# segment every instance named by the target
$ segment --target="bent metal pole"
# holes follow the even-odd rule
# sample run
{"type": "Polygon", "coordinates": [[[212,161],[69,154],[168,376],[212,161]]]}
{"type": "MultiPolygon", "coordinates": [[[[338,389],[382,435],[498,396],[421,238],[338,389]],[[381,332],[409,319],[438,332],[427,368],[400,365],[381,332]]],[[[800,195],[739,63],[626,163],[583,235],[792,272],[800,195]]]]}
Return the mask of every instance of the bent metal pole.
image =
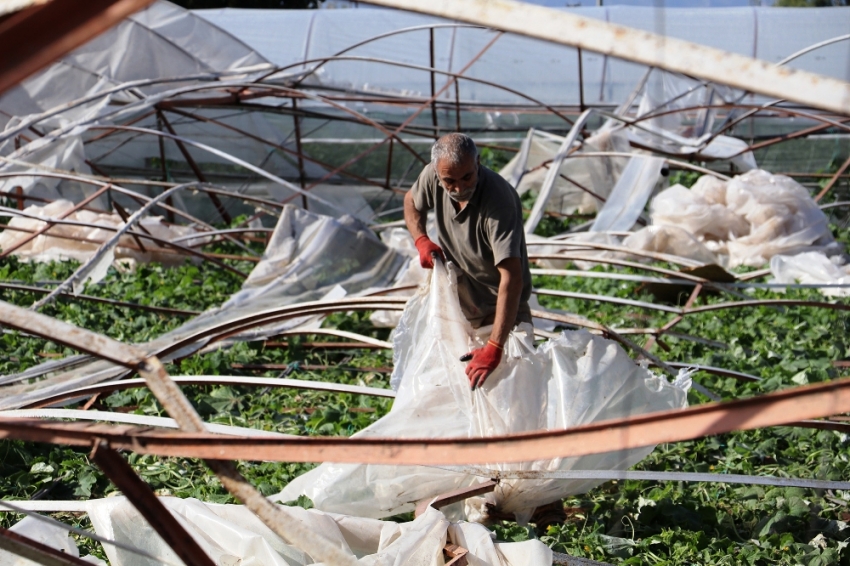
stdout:
{"type": "Polygon", "coordinates": [[[850,83],[804,71],[797,70],[722,50],[574,14],[514,0],[364,0],[368,3],[427,14],[488,27],[599,53],[772,97],[800,103],[815,108],[850,116],[850,83]]]}

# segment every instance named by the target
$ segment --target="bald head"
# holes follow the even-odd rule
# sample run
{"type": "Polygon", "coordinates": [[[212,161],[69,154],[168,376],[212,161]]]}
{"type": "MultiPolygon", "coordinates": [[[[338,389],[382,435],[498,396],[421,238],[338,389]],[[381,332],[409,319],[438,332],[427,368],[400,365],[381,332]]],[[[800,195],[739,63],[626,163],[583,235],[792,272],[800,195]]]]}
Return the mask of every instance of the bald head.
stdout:
{"type": "Polygon", "coordinates": [[[436,167],[439,162],[449,165],[455,166],[470,161],[477,161],[478,152],[474,142],[470,137],[460,133],[451,133],[443,136],[436,141],[432,147],[431,154],[431,162],[436,167]]]}

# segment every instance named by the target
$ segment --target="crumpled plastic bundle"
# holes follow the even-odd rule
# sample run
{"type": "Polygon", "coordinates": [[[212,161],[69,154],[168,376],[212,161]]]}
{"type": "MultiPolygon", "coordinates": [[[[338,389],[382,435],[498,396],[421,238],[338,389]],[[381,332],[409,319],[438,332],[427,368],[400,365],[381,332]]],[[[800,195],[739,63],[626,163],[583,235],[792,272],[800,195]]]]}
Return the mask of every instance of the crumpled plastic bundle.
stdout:
{"type": "Polygon", "coordinates": [[[527,235],[528,246],[538,254],[555,254],[568,253],[572,260],[547,258],[537,260],[538,265],[544,268],[563,269],[572,261],[578,269],[588,270],[599,265],[599,261],[589,260],[623,260],[637,262],[646,262],[655,261],[651,257],[634,252],[653,252],[667,255],[678,262],[686,265],[695,266],[717,262],[717,258],[708,248],[685,229],[674,226],[647,226],[624,237],[620,233],[600,232],[581,232],[564,239],[544,238],[533,235],[527,235]],[[622,248],[622,251],[598,249],[592,249],[595,244],[622,248]]]}
{"type": "Polygon", "coordinates": [[[776,282],[789,284],[800,283],[805,284],[846,285],[846,287],[821,287],[820,291],[827,296],[843,297],[850,296],[850,265],[843,263],[843,258],[839,256],[829,258],[822,253],[814,252],[807,252],[792,256],[777,255],[770,260],[770,270],[776,282]]]}
{"type": "MultiPolygon", "coordinates": [[[[622,247],[634,250],[662,253],[692,260],[705,264],[716,262],[716,258],[707,247],[686,230],[676,226],[647,226],[623,238],[622,247]]],[[[619,254],[623,259],[638,261],[646,260],[642,257],[626,254],[619,254]]]]}
{"type": "MultiPolygon", "coordinates": [[[[46,546],[60,551],[74,558],[80,558],[80,554],[75,542],[69,535],[69,530],[58,524],[47,523],[34,517],[26,517],[9,528],[10,531],[40,543],[46,546]]],[[[0,550],[0,566],[39,566],[39,563],[22,557],[8,551],[0,550]]],[[[81,559],[88,562],[105,566],[104,562],[91,555],[87,555],[81,559]]]]}
{"type": "Polygon", "coordinates": [[[805,188],[789,177],[777,175],[761,170],[752,170],[727,182],[708,176],[702,176],[690,190],[678,185],[663,191],[650,204],[653,225],[679,226],[692,234],[717,256],[718,263],[730,267],[744,266],[761,267],[777,254],[792,255],[807,251],[819,251],[829,255],[840,253],[840,247],[832,237],[825,214],[820,210],[805,188]]]}
{"type": "MultiPolygon", "coordinates": [[[[15,250],[13,254],[26,261],[46,262],[73,259],[83,262],[89,259],[103,243],[115,234],[110,228],[120,229],[125,223],[119,215],[80,210],[69,213],[75,204],[62,198],[43,206],[32,205],[24,209],[24,213],[46,219],[59,218],[67,214],[63,219],[102,227],[67,224],[56,224],[40,235],[15,250]]],[[[167,265],[180,265],[187,259],[187,255],[174,249],[163,246],[147,239],[142,239],[145,250],[140,249],[133,237],[128,235],[121,238],[114,254],[116,263],[122,263],[127,267],[127,261],[138,263],[158,262],[167,265]]],[[[149,216],[141,219],[138,224],[142,230],[157,238],[168,241],[198,233],[198,237],[180,241],[181,245],[193,245],[207,241],[209,237],[188,226],[170,225],[163,223],[161,217],[149,216]]],[[[9,228],[21,228],[29,231],[7,229],[0,233],[0,250],[9,249],[30,236],[30,231],[42,230],[48,223],[34,218],[14,217],[8,223],[9,228]]]]}
{"type": "MultiPolygon", "coordinates": [[[[460,355],[485,344],[487,328],[474,331],[462,315],[457,297],[453,267],[436,264],[429,284],[411,299],[394,334],[394,370],[391,382],[398,392],[391,413],[354,436],[362,438],[451,438],[488,437],[531,431],[564,429],[592,422],[684,407],[690,379],[683,373],[673,384],[634,363],[616,343],[584,331],[566,332],[535,349],[529,325],[520,325],[507,339],[502,363],[481,387],[471,392],[460,355]]],[[[303,494],[311,498],[316,508],[331,512],[378,518],[412,510],[418,501],[483,481],[472,470],[417,466],[366,465],[325,463],[292,481],[274,500],[289,501],[303,494]]],[[[520,520],[527,520],[535,508],[568,495],[590,490],[603,480],[503,479],[492,494],[468,500],[463,513],[471,520],[484,520],[487,503],[504,512],[515,513],[520,520]]],[[[625,470],[649,454],[653,447],[577,457],[506,465],[495,462],[486,466],[494,471],[625,470]]]]}
{"type": "MultiPolygon", "coordinates": [[[[488,528],[473,523],[450,523],[440,511],[430,508],[412,522],[400,523],[326,513],[314,509],[306,510],[296,507],[282,507],[281,511],[300,522],[308,531],[319,534],[363,566],[424,566],[444,563],[442,551],[448,539],[469,551],[468,564],[494,566],[552,566],[552,551],[540,541],[532,540],[516,543],[495,543],[488,528]]],[[[161,501],[215,563],[224,566],[306,566],[314,563],[315,543],[308,547],[300,541],[285,541],[275,534],[244,506],[204,503],[194,499],[163,497],[161,501]]],[[[163,563],[182,564],[177,556],[123,496],[87,502],[88,516],[99,535],[139,549],[160,560],[154,560],[111,545],[104,546],[112,566],[158,566],[163,563]]]]}

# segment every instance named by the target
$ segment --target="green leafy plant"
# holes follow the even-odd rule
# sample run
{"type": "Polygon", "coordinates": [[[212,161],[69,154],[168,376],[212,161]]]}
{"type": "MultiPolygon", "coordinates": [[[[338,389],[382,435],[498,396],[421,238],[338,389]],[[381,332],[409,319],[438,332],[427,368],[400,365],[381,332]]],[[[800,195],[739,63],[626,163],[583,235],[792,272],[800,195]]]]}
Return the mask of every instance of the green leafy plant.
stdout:
{"type": "MultiPolygon", "coordinates": [[[[639,481],[609,481],[588,492],[564,499],[567,520],[535,534],[535,527],[504,521],[491,526],[500,540],[515,541],[537,536],[557,552],[618,564],[783,564],[850,564],[850,493],[728,484],[639,481]]],[[[759,382],[743,382],[698,371],[694,380],[728,401],[802,384],[827,381],[843,375],[832,362],[850,357],[849,320],[841,310],[764,306],[689,314],[653,351],[664,360],[717,366],[758,376],[759,382]]],[[[640,470],[732,473],[843,480],[850,478],[850,441],[845,433],[790,427],[776,427],[661,445],[634,468],[640,470]]],[[[230,386],[186,386],[183,391],[207,422],[292,434],[348,436],[370,425],[390,410],[390,399],[280,388],[265,389],[230,386]]],[[[292,368],[288,377],[388,388],[388,375],[378,369],[392,366],[391,351],[309,348],[308,344],[330,339],[316,335],[287,340],[287,348],[254,341],[181,359],[166,366],[171,374],[227,375],[248,371],[233,366],[270,364],[292,368]]],[[[5,440],[0,442],[0,490],[4,499],[86,499],[108,496],[115,489],[81,449],[5,440]]],[[[139,304],[201,311],[218,306],[241,286],[241,278],[214,266],[188,264],[170,269],[148,264],[129,274],[111,271],[101,284],[87,286],[84,294],[139,304]]],[[[60,299],[44,309],[44,313],[127,342],[143,342],[169,331],[188,318],[78,300],[60,299]]],[[[127,461],[156,492],[214,502],[235,502],[200,461],[126,454],[127,461]]],[[[541,296],[544,307],[572,312],[620,328],[661,327],[671,314],[602,302],[541,296]]],[[[0,335],[0,374],[15,373],[49,359],[76,353],[55,343],[9,331],[0,335]]],[[[535,276],[534,287],[653,301],[635,282],[605,279],[535,276]]],[[[239,470],[266,496],[277,492],[313,465],[296,463],[239,462],[239,470]]],[[[78,265],[73,262],[30,264],[6,257],[0,261],[0,280],[32,284],[63,280],[78,265]]],[[[145,388],[118,391],[96,400],[102,409],[166,416],[160,405],[145,388]]],[[[339,313],[328,317],[324,324],[386,340],[389,332],[371,327],[367,313],[339,313]]],[[[789,290],[784,294],[762,288],[751,292],[751,298],[825,299],[814,290],[789,290]]],[[[3,291],[3,299],[26,308],[42,295],[25,291],[3,291]]],[[[55,518],[90,529],[86,518],[58,513],[55,518]]],[[[101,546],[79,538],[83,552],[103,557],[101,546]]],[[[698,304],[714,304],[738,298],[703,294],[698,304]]],[[[2,527],[15,523],[21,517],[7,513],[0,517],[2,527]]],[[[693,405],[709,400],[693,390],[688,397],[693,405]]],[[[253,375],[275,377],[283,370],[251,371],[253,375]]],[[[847,230],[835,233],[840,241],[850,241],[847,230]]],[[[247,272],[250,263],[227,260],[247,272]]],[[[293,503],[308,508],[309,499],[293,503]]],[[[237,253],[221,244],[223,253],[237,253]]]]}

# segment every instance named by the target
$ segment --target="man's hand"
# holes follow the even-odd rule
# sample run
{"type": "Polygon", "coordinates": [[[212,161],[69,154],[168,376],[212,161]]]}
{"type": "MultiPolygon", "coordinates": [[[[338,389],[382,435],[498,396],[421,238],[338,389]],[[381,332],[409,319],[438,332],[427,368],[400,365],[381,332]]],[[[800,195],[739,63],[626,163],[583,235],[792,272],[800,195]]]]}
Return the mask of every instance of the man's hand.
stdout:
{"type": "Polygon", "coordinates": [[[470,382],[472,391],[482,386],[487,378],[498,366],[501,360],[503,348],[490,340],[484,347],[472,351],[461,358],[461,360],[472,358],[466,368],[466,374],[470,382]]]}
{"type": "Polygon", "coordinates": [[[424,268],[429,269],[433,269],[433,260],[432,255],[437,254],[445,262],[445,257],[442,248],[436,244],[426,235],[423,235],[415,240],[415,245],[419,253],[420,264],[424,268]]]}

